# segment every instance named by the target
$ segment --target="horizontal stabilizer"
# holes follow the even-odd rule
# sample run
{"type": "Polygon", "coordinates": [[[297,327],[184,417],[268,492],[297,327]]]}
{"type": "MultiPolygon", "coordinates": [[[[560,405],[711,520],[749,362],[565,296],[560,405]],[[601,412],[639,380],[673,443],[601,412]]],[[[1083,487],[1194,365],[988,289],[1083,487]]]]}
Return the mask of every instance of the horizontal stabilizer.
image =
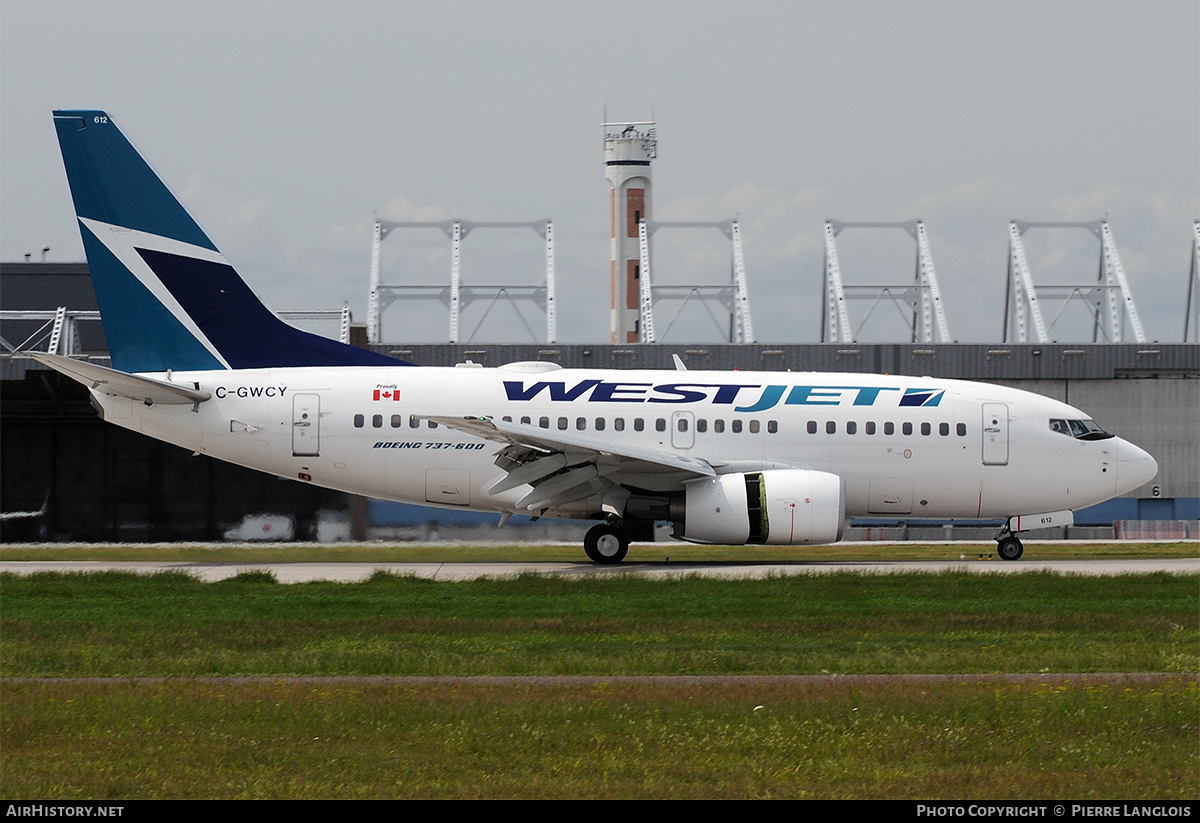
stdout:
{"type": "Polygon", "coordinates": [[[206,401],[212,396],[209,392],[165,381],[130,374],[99,365],[84,362],[57,355],[37,352],[28,352],[30,357],[88,387],[105,394],[132,399],[147,405],[159,404],[190,405],[206,401]]]}

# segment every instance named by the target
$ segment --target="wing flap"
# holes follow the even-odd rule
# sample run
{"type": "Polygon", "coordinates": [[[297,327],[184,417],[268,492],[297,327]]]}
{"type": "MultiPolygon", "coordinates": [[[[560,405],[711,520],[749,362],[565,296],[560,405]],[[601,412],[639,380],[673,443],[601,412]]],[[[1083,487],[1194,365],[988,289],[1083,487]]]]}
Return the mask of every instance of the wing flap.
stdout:
{"type": "Polygon", "coordinates": [[[572,432],[550,430],[486,418],[434,416],[429,419],[449,428],[502,444],[496,463],[508,473],[488,489],[488,494],[495,495],[523,486],[533,487],[512,505],[516,510],[547,512],[562,506],[586,504],[596,511],[620,516],[631,492],[623,484],[642,487],[651,476],[671,487],[681,488],[686,479],[716,474],[714,468],[706,462],[682,455],[624,444],[572,432]]]}
{"type": "Polygon", "coordinates": [[[710,464],[698,459],[642,447],[615,443],[609,440],[563,431],[554,431],[485,418],[432,416],[431,419],[439,424],[495,442],[530,448],[549,454],[579,452],[598,457],[613,457],[627,461],[635,461],[678,470],[701,476],[713,476],[717,473],[710,464]]]}

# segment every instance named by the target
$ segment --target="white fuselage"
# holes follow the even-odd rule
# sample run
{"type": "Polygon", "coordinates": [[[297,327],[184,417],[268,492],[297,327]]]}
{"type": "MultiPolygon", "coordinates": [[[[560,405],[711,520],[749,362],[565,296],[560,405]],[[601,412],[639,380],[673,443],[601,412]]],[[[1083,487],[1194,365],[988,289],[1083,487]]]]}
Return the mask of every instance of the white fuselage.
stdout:
{"type": "MultiPolygon", "coordinates": [[[[195,405],[146,405],[93,391],[108,421],[213,457],[299,481],[378,498],[500,512],[513,511],[529,485],[491,495],[486,491],[506,475],[494,462],[502,445],[434,423],[429,416],[491,418],[525,424],[549,436],[601,438],[607,443],[702,459],[721,473],[791,467],[829,472],[845,479],[847,515],[925,518],[995,518],[1086,507],[1128,491],[1151,479],[1157,466],[1145,452],[1120,438],[1078,439],[1052,430],[1050,420],[1087,418],[1071,406],[1034,394],[994,385],[932,378],[823,373],[563,370],[529,363],[495,369],[404,367],[289,368],[147,375],[210,392],[212,399],[195,405]]],[[[546,515],[590,517],[595,512],[564,505],[546,515]]],[[[646,476],[648,491],[671,492],[646,476]]]]}

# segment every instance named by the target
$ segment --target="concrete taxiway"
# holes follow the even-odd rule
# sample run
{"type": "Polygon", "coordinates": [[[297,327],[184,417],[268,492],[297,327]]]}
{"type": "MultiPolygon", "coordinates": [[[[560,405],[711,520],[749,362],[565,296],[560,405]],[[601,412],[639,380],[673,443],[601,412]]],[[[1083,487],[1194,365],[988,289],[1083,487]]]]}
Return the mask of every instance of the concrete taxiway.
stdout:
{"type": "Polygon", "coordinates": [[[1016,573],[1042,571],[1093,576],[1152,573],[1200,574],[1200,557],[1161,559],[1029,560],[1010,562],[970,558],[957,561],[897,561],[754,563],[734,562],[673,563],[669,562],[628,562],[615,566],[601,566],[589,562],[573,563],[556,562],[274,563],[123,562],[91,561],[0,561],[0,573],[31,574],[39,572],[70,572],[81,573],[116,570],[147,574],[180,570],[206,581],[218,581],[249,572],[269,572],[282,584],[314,581],[359,582],[378,572],[443,581],[462,581],[485,577],[502,578],[525,574],[567,576],[602,575],[634,575],[653,578],[672,578],[690,575],[732,579],[751,579],[778,576],[856,572],[866,574],[959,571],[978,573],[1016,573]]]}

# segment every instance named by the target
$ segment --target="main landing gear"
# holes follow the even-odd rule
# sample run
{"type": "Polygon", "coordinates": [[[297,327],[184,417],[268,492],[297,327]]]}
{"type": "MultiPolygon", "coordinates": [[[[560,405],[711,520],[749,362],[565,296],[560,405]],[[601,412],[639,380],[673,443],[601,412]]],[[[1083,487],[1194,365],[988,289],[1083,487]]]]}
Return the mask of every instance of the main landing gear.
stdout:
{"type": "Polygon", "coordinates": [[[586,533],[584,540],[584,549],[589,559],[600,564],[618,564],[625,558],[629,545],[629,538],[620,527],[612,524],[605,523],[594,526],[586,533]]]}
{"type": "Polygon", "coordinates": [[[997,553],[1001,559],[1008,561],[1017,561],[1023,554],[1023,544],[1011,531],[1009,523],[1006,522],[1005,526],[999,534],[995,538],[998,544],[997,549],[997,553]]]}

